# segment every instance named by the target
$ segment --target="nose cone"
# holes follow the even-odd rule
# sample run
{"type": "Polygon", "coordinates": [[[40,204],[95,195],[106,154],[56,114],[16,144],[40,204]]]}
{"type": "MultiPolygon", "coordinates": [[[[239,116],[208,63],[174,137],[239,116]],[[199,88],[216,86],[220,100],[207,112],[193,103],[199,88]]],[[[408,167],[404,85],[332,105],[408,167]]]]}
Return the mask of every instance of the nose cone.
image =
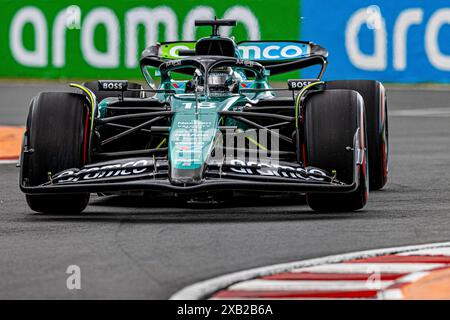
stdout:
{"type": "Polygon", "coordinates": [[[179,112],[175,115],[173,119],[171,131],[169,137],[169,154],[170,168],[169,178],[172,184],[185,185],[199,184],[203,181],[205,164],[212,151],[215,138],[218,128],[218,116],[217,112],[205,112],[197,114],[179,112]]]}
{"type": "Polygon", "coordinates": [[[204,165],[196,169],[181,169],[171,166],[170,171],[169,178],[170,182],[174,185],[185,186],[200,184],[203,180],[204,165]]]}

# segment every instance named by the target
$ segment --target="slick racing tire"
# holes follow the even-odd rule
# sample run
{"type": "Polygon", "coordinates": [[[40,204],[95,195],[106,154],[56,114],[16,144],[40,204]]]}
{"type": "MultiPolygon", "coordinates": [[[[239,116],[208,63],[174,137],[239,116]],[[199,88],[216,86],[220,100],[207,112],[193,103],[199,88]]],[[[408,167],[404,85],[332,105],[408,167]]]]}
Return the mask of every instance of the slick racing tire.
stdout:
{"type": "MultiPolygon", "coordinates": [[[[364,103],[360,94],[355,91],[347,90],[327,90],[320,93],[314,93],[307,97],[304,114],[304,145],[301,149],[305,150],[304,157],[305,166],[312,166],[336,173],[336,179],[347,184],[353,183],[354,152],[348,147],[353,148],[356,134],[358,132],[362,149],[364,150],[366,139],[364,121],[364,103]]],[[[355,191],[348,193],[307,193],[307,203],[314,210],[320,212],[337,212],[352,211],[361,209],[366,205],[368,198],[368,167],[366,159],[367,152],[363,157],[362,165],[356,167],[358,171],[359,186],[355,191]]]]}
{"type": "MultiPolygon", "coordinates": [[[[116,97],[121,96],[122,92],[120,91],[99,91],[98,85],[98,81],[89,81],[91,82],[86,82],[82,84],[84,86],[93,92],[96,97],[97,101],[97,103],[101,102],[104,99],[110,97],[116,97]]],[[[124,91],[122,96],[129,98],[139,98],[144,97],[146,96],[141,96],[141,92],[135,91],[124,91]]],[[[129,82],[128,85],[128,89],[142,89],[142,86],[139,84],[131,82],[129,82]]]]}
{"type": "Polygon", "coordinates": [[[384,86],[379,81],[363,80],[351,80],[347,81],[335,81],[327,82],[326,89],[341,89],[354,90],[360,93],[364,100],[365,111],[366,115],[369,165],[369,178],[370,190],[378,190],[384,187],[388,180],[388,151],[389,145],[387,107],[386,95],[384,86]]]}
{"type": "MultiPolygon", "coordinates": [[[[72,93],[40,93],[31,103],[25,136],[29,152],[21,154],[23,158],[22,167],[22,176],[29,186],[37,186],[49,181],[49,177],[65,169],[82,167],[87,162],[87,144],[89,123],[88,104],[84,95],[72,93]]],[[[70,194],[26,195],[26,199],[29,206],[33,211],[44,213],[60,214],[69,213],[80,213],[85,209],[89,201],[89,193],[84,194],[70,194]]]]}

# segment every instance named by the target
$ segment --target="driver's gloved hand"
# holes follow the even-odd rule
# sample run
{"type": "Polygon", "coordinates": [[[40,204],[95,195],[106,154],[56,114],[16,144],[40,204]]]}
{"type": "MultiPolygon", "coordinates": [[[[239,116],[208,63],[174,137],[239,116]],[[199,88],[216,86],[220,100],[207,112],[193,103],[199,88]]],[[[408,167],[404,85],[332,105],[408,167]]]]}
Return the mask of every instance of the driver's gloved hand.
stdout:
{"type": "Polygon", "coordinates": [[[225,84],[228,88],[230,93],[238,93],[239,91],[239,83],[235,80],[230,78],[226,80],[225,84]]]}

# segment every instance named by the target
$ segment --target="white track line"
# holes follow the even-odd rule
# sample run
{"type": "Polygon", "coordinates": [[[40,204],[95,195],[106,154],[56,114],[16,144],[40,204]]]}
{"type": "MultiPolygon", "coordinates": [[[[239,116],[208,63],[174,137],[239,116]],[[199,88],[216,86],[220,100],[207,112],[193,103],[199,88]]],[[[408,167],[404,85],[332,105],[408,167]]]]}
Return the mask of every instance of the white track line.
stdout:
{"type": "Polygon", "coordinates": [[[450,108],[427,108],[423,109],[413,109],[397,110],[393,110],[389,112],[389,116],[396,116],[417,117],[450,117],[450,108]]]}
{"type": "Polygon", "coordinates": [[[384,300],[400,300],[404,298],[401,289],[387,289],[387,290],[379,292],[377,295],[377,299],[384,300]]]}
{"type": "Polygon", "coordinates": [[[0,164],[16,164],[18,163],[18,159],[14,160],[0,160],[0,164]]]}
{"type": "Polygon", "coordinates": [[[429,274],[431,273],[429,272],[416,272],[407,275],[395,281],[397,284],[400,283],[407,283],[414,282],[420,279],[429,274]]]}
{"type": "MultiPolygon", "coordinates": [[[[335,291],[347,291],[368,290],[368,281],[312,281],[282,280],[281,281],[275,280],[247,280],[249,281],[240,282],[227,288],[230,290],[257,291],[335,291]]],[[[385,289],[395,283],[394,281],[377,281],[377,290],[385,289]]]]}
{"type": "Polygon", "coordinates": [[[450,256],[450,248],[435,248],[431,249],[425,249],[414,251],[399,253],[399,255],[406,256],[418,255],[429,256],[437,256],[439,255],[450,256]]]}
{"type": "Polygon", "coordinates": [[[413,263],[381,263],[343,263],[322,265],[316,266],[297,269],[292,270],[292,272],[300,272],[323,273],[340,273],[344,274],[349,273],[375,273],[373,272],[382,273],[396,273],[400,274],[405,273],[411,273],[420,271],[424,271],[446,266],[446,264],[432,263],[423,264],[413,263]]]}
{"type": "Polygon", "coordinates": [[[450,246],[450,242],[437,243],[399,247],[362,251],[351,253],[335,255],[319,258],[292,262],[268,266],[247,270],[237,272],[221,276],[190,285],[177,292],[170,297],[171,300],[193,300],[202,299],[211,295],[215,292],[239,282],[273,274],[290,271],[296,269],[330,263],[338,263],[350,260],[377,256],[381,255],[399,253],[450,246]]]}
{"type": "Polygon", "coordinates": [[[401,278],[394,281],[395,283],[393,287],[394,288],[384,288],[384,290],[380,290],[377,294],[377,299],[382,300],[397,300],[404,299],[404,298],[402,290],[396,287],[398,285],[411,283],[417,281],[422,278],[430,274],[430,272],[416,272],[407,275],[401,278]]]}
{"type": "Polygon", "coordinates": [[[445,84],[439,84],[428,86],[421,86],[420,84],[416,85],[409,85],[401,86],[386,84],[385,86],[388,92],[389,91],[419,91],[440,92],[448,92],[450,88],[450,86],[445,84]]]}

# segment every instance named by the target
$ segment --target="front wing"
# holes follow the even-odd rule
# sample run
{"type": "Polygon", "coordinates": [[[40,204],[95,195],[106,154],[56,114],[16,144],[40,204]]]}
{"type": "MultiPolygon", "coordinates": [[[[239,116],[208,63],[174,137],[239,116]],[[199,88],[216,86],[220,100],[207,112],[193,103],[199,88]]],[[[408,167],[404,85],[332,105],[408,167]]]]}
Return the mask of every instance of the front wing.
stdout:
{"type": "Polygon", "coordinates": [[[81,193],[109,193],[135,191],[171,192],[182,194],[190,194],[229,190],[241,191],[282,192],[348,193],[356,190],[359,185],[359,172],[363,154],[362,150],[354,148],[353,179],[352,183],[344,183],[335,179],[334,175],[318,168],[282,164],[275,166],[257,163],[245,163],[241,161],[222,163],[209,163],[204,170],[204,179],[198,183],[180,185],[170,180],[169,174],[169,162],[163,159],[147,158],[132,158],[87,165],[80,169],[76,168],[65,170],[52,176],[47,183],[37,186],[28,186],[22,176],[20,179],[20,189],[27,194],[58,194],[81,193]]]}

